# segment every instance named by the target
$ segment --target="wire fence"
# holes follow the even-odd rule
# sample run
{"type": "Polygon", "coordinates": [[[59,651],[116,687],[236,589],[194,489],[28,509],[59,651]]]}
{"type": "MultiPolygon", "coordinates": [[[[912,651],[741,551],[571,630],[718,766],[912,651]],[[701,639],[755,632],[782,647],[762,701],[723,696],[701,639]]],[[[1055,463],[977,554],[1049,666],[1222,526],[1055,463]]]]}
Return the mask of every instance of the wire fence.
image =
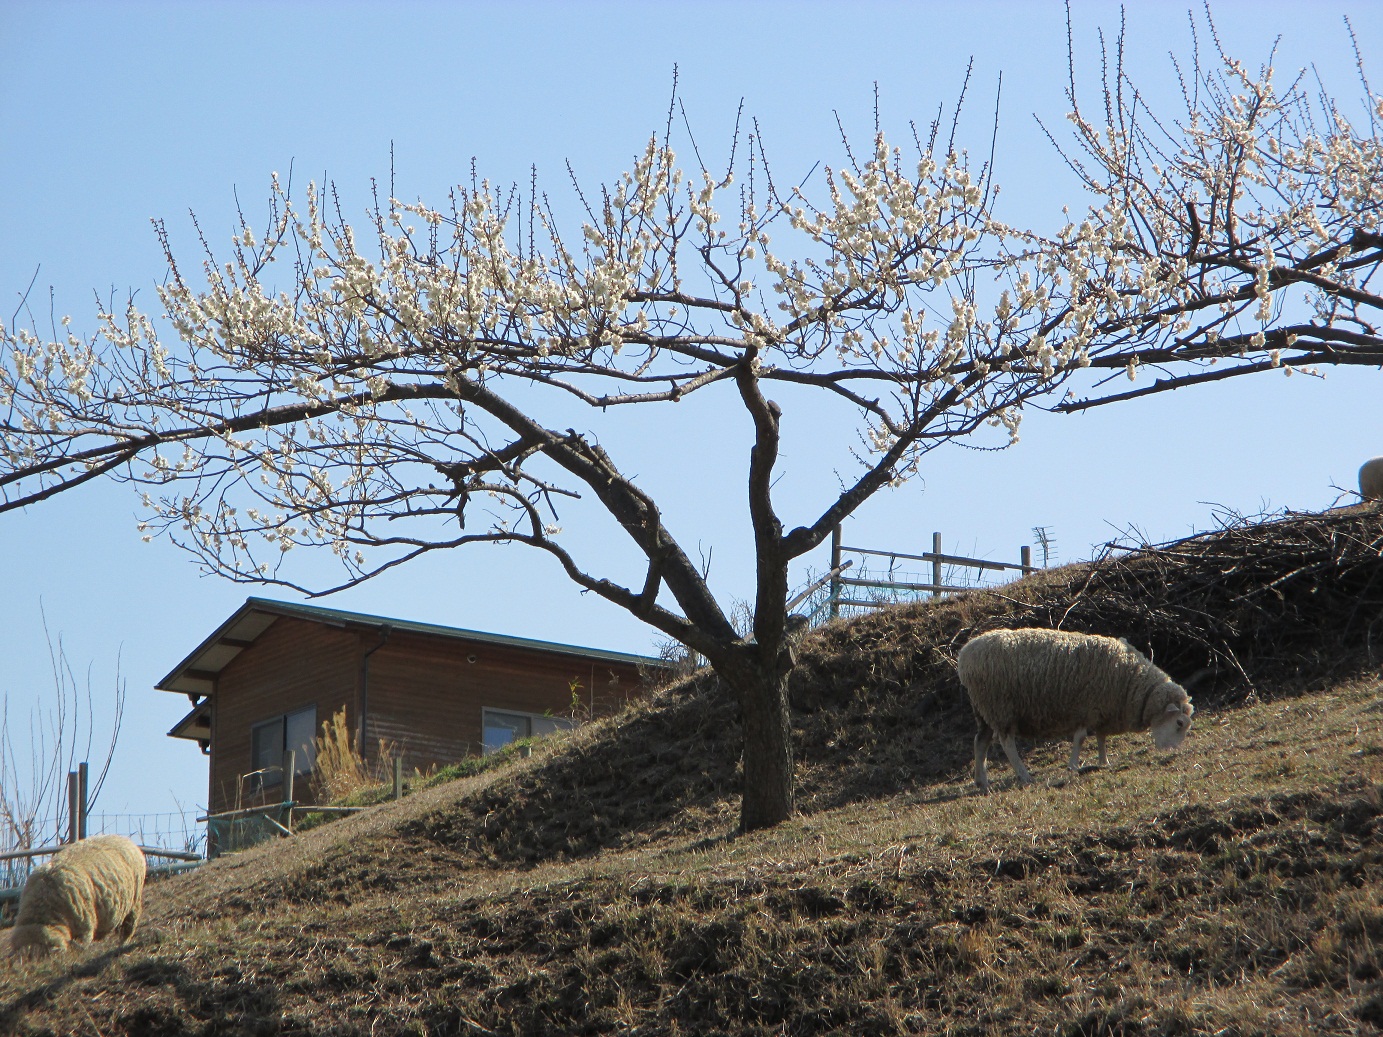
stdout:
{"type": "Polygon", "coordinates": [[[3,894],[7,891],[20,889],[27,880],[28,875],[37,864],[42,862],[29,857],[0,861],[0,906],[4,899],[3,894]]]}
{"type": "Polygon", "coordinates": [[[205,835],[197,821],[199,811],[191,810],[141,814],[87,814],[87,835],[106,834],[119,834],[128,836],[140,846],[204,855],[205,835]]]}
{"type": "MultiPolygon", "coordinates": [[[[205,858],[206,838],[198,822],[196,809],[142,814],[118,813],[85,814],[87,835],[110,834],[126,835],[145,850],[151,876],[176,873],[196,864],[179,858],[191,854],[205,858]],[[160,857],[157,850],[165,850],[179,857],[160,857]]],[[[33,869],[44,863],[48,855],[40,851],[47,847],[57,848],[59,839],[29,838],[12,832],[0,841],[0,855],[27,854],[23,856],[0,857],[0,925],[10,920],[20,892],[33,869]]],[[[44,820],[33,826],[35,834],[45,832],[63,832],[67,819],[63,816],[44,820]]]]}

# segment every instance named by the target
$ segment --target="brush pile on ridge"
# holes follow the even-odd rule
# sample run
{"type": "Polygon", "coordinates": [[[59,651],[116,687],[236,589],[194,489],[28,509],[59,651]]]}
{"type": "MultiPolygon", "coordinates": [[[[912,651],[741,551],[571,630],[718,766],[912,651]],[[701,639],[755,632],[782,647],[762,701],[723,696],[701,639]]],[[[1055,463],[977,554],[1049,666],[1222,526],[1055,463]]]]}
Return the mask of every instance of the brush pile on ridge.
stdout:
{"type": "MultiPolygon", "coordinates": [[[[1293,695],[1362,673],[1383,664],[1383,506],[1365,505],[1318,514],[1294,514],[1265,521],[1242,521],[1170,544],[1112,549],[1095,561],[1038,572],[1012,584],[832,622],[805,639],[791,685],[799,806],[806,814],[896,794],[903,789],[964,774],[970,759],[973,718],[955,675],[955,655],[969,638],[992,628],[1033,626],[1125,637],[1193,693],[1199,713],[1250,699],[1293,695]]],[[[578,858],[697,832],[723,832],[733,828],[739,784],[740,727],[734,698],[709,671],[703,671],[579,736],[543,764],[497,782],[463,805],[416,821],[413,834],[461,850],[480,863],[502,866],[578,858]]]]}
{"type": "Polygon", "coordinates": [[[1130,547],[1110,544],[1103,558],[1040,572],[1008,586],[888,611],[850,624],[825,628],[794,680],[799,704],[817,707],[858,676],[842,666],[842,649],[899,639],[930,648],[930,658],[887,669],[887,679],[959,689],[953,674],[955,655],[970,637],[991,629],[1032,626],[1124,637],[1195,694],[1198,708],[1230,705],[1254,695],[1273,697],[1345,677],[1383,661],[1383,506],[1364,505],[1318,514],[1292,514],[1265,521],[1239,520],[1222,528],[1163,545],[1130,547]],[[913,637],[901,638],[900,626],[910,627],[913,637]]]}

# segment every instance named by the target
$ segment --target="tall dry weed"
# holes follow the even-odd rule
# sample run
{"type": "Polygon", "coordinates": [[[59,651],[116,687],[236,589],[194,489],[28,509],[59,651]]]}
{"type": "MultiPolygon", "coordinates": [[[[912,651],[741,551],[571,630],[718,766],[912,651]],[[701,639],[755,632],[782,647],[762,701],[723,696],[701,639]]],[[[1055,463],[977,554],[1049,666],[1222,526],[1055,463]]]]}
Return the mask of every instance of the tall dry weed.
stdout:
{"type": "Polygon", "coordinates": [[[348,726],[344,707],[322,723],[322,733],[314,740],[315,754],[312,783],[316,798],[323,803],[339,802],[364,789],[382,783],[391,772],[397,748],[394,744],[381,739],[373,762],[367,760],[361,749],[359,737],[348,726]]]}

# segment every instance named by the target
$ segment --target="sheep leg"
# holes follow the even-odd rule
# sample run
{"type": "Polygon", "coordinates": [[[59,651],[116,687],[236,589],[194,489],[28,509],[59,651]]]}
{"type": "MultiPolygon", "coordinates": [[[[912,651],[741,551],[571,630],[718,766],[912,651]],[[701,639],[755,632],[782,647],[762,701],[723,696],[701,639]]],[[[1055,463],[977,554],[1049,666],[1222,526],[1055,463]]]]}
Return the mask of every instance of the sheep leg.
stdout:
{"type": "Polygon", "coordinates": [[[977,718],[978,730],[974,740],[974,780],[982,793],[987,794],[990,790],[990,784],[987,772],[987,756],[994,732],[988,724],[977,718]]]}
{"type": "Polygon", "coordinates": [[[139,918],[139,914],[138,910],[132,910],[120,924],[117,929],[119,941],[122,944],[130,939],[136,928],[139,918]]]}
{"type": "Polygon", "coordinates": [[[1107,766],[1106,743],[1106,737],[1103,735],[1097,735],[1098,758],[1100,766],[1107,766]]]}
{"type": "Polygon", "coordinates": [[[1081,728],[1074,731],[1072,751],[1068,765],[1068,769],[1074,773],[1079,773],[1079,755],[1083,741],[1088,732],[1086,728],[1081,728]]]}
{"type": "Polygon", "coordinates": [[[1026,785],[1031,784],[1033,780],[1031,774],[1019,756],[1016,744],[1016,736],[1011,733],[1001,739],[1001,745],[1013,768],[1020,783],[1026,785]]]}

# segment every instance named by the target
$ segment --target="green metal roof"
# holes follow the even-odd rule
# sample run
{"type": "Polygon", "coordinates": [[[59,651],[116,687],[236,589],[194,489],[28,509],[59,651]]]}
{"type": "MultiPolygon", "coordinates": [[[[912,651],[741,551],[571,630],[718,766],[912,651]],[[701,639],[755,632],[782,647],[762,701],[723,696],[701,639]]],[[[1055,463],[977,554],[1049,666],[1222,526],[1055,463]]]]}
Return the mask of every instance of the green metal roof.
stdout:
{"type": "Polygon", "coordinates": [[[249,597],[242,606],[155,686],[159,690],[203,696],[212,694],[214,679],[227,664],[252,643],[279,617],[290,617],[339,627],[394,631],[530,650],[585,659],[661,668],[667,665],[661,660],[647,656],[570,645],[533,639],[359,613],[304,604],[249,597]]]}

